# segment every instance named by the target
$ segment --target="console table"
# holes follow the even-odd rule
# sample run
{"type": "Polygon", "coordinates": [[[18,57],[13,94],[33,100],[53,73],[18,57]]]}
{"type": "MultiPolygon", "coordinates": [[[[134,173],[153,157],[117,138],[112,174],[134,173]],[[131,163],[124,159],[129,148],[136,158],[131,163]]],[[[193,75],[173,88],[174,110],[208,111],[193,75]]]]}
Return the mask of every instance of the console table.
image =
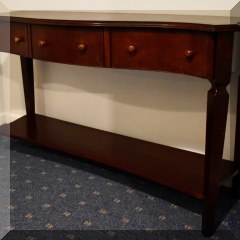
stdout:
{"type": "MultiPolygon", "coordinates": [[[[205,236],[211,236],[216,228],[214,219],[219,186],[226,178],[233,177],[233,192],[238,195],[240,184],[240,101],[238,99],[238,107],[235,152],[235,157],[233,162],[222,160],[229,96],[225,88],[230,82],[234,32],[240,31],[240,26],[236,24],[230,24],[228,18],[221,17],[133,14],[107,13],[55,12],[12,12],[10,16],[2,14],[0,18],[0,51],[20,54],[27,115],[10,124],[10,135],[44,147],[55,149],[101,163],[142,177],[191,195],[196,198],[203,200],[202,225],[202,231],[205,236]],[[174,148],[70,123],[41,115],[35,113],[33,59],[69,64],[97,67],[165,71],[196,76],[209,80],[212,86],[208,93],[206,131],[206,144],[205,155],[174,148]],[[9,22],[11,27],[9,36],[8,32],[9,22]]],[[[9,124],[1,127],[2,133],[9,124]]]]}

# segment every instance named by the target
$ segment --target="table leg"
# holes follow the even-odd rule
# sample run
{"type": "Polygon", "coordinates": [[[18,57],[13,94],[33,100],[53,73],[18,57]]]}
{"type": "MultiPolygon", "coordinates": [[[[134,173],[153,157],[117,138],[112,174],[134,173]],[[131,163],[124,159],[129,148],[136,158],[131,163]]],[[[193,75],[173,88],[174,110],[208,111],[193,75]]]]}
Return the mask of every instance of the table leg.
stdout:
{"type": "Polygon", "coordinates": [[[214,36],[216,41],[215,50],[215,54],[214,77],[211,81],[212,86],[208,93],[207,113],[206,136],[205,158],[204,187],[204,198],[202,218],[202,231],[205,236],[211,236],[214,232],[216,228],[215,221],[215,215],[219,186],[221,178],[222,166],[222,160],[224,144],[226,125],[228,108],[229,96],[226,88],[230,81],[231,77],[232,46],[233,42],[233,35],[228,33],[219,33],[214,36]]]}
{"type": "Polygon", "coordinates": [[[240,196],[240,77],[239,75],[238,88],[238,93],[237,110],[236,127],[235,142],[235,146],[234,161],[236,164],[238,168],[238,174],[233,178],[232,187],[233,192],[233,196],[238,199],[240,196]]]}
{"type": "Polygon", "coordinates": [[[233,178],[232,182],[232,186],[233,194],[234,198],[239,199],[240,197],[240,168],[238,171],[238,174],[233,178]]]}
{"type": "Polygon", "coordinates": [[[222,88],[213,87],[208,94],[207,124],[206,149],[205,169],[204,204],[202,225],[203,233],[204,235],[208,236],[212,235],[215,229],[214,220],[219,184],[221,176],[222,166],[222,158],[224,142],[227,116],[228,105],[228,101],[229,97],[226,89],[222,88]]]}
{"type": "Polygon", "coordinates": [[[34,115],[35,113],[35,108],[34,89],[34,81],[33,64],[33,60],[30,58],[22,57],[21,55],[20,60],[21,60],[22,76],[23,82],[25,101],[27,115],[34,115]]]}

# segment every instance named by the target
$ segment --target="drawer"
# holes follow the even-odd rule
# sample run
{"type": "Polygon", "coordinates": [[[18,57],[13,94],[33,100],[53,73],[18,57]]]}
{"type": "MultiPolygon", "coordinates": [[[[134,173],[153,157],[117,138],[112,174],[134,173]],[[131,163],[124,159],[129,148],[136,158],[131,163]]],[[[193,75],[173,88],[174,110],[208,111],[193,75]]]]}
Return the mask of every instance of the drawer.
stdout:
{"type": "Polygon", "coordinates": [[[0,47],[0,51],[7,52],[11,52],[11,53],[27,57],[29,56],[28,45],[28,41],[27,26],[26,24],[18,23],[11,23],[11,27],[8,22],[0,22],[0,32],[1,38],[0,47]]]}
{"type": "Polygon", "coordinates": [[[103,66],[103,29],[96,28],[96,29],[79,28],[71,27],[63,28],[65,27],[33,25],[32,28],[32,44],[33,58],[43,60],[63,63],[70,64],[90,66],[103,66]]]}
{"type": "Polygon", "coordinates": [[[173,31],[157,30],[121,29],[114,29],[111,33],[111,51],[112,67],[116,68],[120,68],[154,70],[166,71],[187,74],[207,78],[211,78],[213,69],[213,38],[208,33],[198,32],[173,31]]]}

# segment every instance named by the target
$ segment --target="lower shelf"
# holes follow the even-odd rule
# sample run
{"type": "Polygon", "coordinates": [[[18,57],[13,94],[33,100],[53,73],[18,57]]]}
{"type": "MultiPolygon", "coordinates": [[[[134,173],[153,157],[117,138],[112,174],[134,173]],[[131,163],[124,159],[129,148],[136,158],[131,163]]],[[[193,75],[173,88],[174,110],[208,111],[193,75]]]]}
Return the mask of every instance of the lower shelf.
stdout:
{"type": "MultiPolygon", "coordinates": [[[[91,160],[134,174],[191,195],[199,199],[203,199],[204,159],[204,155],[199,154],[153,143],[103,131],[67,122],[36,114],[35,116],[25,116],[11,123],[10,126],[10,136],[17,138],[22,139],[40,146],[57,150],[91,160]]],[[[236,169],[232,162],[224,160],[223,173],[223,179],[235,173],[236,169]]],[[[0,132],[5,132],[9,125],[0,126],[0,132]]]]}

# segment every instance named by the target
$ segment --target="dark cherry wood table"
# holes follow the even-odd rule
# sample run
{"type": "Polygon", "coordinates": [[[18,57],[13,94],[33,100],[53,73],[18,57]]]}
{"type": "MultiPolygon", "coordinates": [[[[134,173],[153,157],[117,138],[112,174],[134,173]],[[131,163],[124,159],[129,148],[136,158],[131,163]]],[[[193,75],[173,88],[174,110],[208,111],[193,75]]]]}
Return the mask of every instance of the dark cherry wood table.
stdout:
{"type": "MultiPolygon", "coordinates": [[[[233,178],[233,192],[238,198],[240,183],[240,99],[238,99],[237,125],[236,132],[235,155],[234,162],[223,160],[223,152],[229,97],[225,87],[230,83],[234,35],[235,31],[240,31],[240,26],[223,17],[135,14],[63,12],[12,12],[10,17],[4,14],[0,15],[0,51],[20,54],[27,115],[10,124],[10,136],[19,138],[41,146],[58,150],[111,166],[145,178],[188,194],[203,201],[202,224],[202,231],[205,236],[211,236],[216,228],[214,219],[219,186],[226,179],[233,178]],[[212,86],[208,93],[206,132],[206,144],[205,155],[178,149],[74,124],[44,116],[35,113],[33,59],[62,63],[98,67],[165,71],[196,76],[209,80],[212,86]],[[11,27],[9,35],[9,24],[11,27]]],[[[9,125],[3,125],[0,129],[2,133],[9,125]]]]}

